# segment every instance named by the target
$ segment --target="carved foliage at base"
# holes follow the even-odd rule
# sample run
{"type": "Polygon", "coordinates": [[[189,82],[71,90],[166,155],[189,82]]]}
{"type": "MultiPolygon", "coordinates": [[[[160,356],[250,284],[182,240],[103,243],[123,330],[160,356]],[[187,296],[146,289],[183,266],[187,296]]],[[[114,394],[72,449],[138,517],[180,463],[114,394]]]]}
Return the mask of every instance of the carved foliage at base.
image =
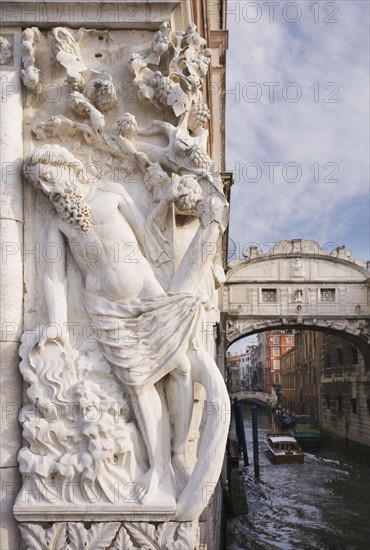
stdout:
{"type": "Polygon", "coordinates": [[[199,550],[199,526],[197,522],[168,522],[157,524],[145,522],[104,522],[89,524],[85,524],[81,522],[58,522],[51,526],[44,524],[24,523],[19,526],[28,550],[82,550],[103,550],[107,549],[114,550],[199,550]]]}

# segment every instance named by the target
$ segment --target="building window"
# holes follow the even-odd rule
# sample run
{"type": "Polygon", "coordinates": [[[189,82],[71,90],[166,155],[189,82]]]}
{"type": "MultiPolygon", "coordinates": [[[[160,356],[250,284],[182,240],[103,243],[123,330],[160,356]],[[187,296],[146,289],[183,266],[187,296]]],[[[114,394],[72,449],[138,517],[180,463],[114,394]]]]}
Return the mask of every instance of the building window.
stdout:
{"type": "Polygon", "coordinates": [[[274,375],[274,380],[275,384],[280,384],[280,376],[278,373],[274,375]]]}
{"type": "Polygon", "coordinates": [[[277,289],[262,289],[262,303],[277,303],[277,289]]]}
{"type": "Polygon", "coordinates": [[[273,366],[275,370],[280,368],[280,361],[278,360],[274,360],[273,362],[273,366]]]}
{"type": "Polygon", "coordinates": [[[273,343],[274,345],[279,344],[279,338],[278,336],[274,336],[273,339],[273,343]]]}
{"type": "Polygon", "coordinates": [[[337,400],[338,408],[338,414],[341,415],[342,415],[343,410],[342,405],[342,396],[338,396],[337,400]]]}
{"type": "Polygon", "coordinates": [[[358,349],[354,346],[352,346],[352,364],[358,364],[358,349]]]}
{"type": "Polygon", "coordinates": [[[338,364],[339,366],[343,366],[344,364],[343,352],[342,349],[337,349],[337,356],[338,364]]]}
{"type": "Polygon", "coordinates": [[[273,355],[275,356],[279,356],[280,354],[279,348],[274,347],[273,350],[273,355]]]}
{"type": "Polygon", "coordinates": [[[357,414],[357,400],[356,398],[352,398],[351,401],[351,406],[352,412],[353,414],[357,414]]]}
{"type": "Polygon", "coordinates": [[[325,289],[320,289],[320,301],[324,303],[331,303],[335,302],[335,289],[327,288],[325,289]]]}
{"type": "Polygon", "coordinates": [[[287,343],[292,343],[292,337],[287,337],[286,340],[287,343]]]}
{"type": "Polygon", "coordinates": [[[332,355],[328,354],[326,356],[326,368],[329,369],[331,368],[331,356],[332,355]]]}

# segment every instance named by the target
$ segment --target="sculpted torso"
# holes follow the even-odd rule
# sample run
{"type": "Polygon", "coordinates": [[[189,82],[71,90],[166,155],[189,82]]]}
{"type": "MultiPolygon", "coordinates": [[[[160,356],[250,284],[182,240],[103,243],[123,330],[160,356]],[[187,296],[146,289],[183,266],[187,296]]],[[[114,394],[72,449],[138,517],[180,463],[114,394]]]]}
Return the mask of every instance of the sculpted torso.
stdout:
{"type": "Polygon", "coordinates": [[[72,254],[85,278],[85,290],[99,294],[110,300],[124,300],[165,294],[156,278],[150,265],[141,252],[137,237],[126,218],[130,219],[132,215],[123,197],[115,193],[103,193],[98,190],[90,193],[88,199],[92,217],[92,226],[88,232],[84,232],[60,220],[58,224],[60,231],[67,237],[72,254]]]}
{"type": "MultiPolygon", "coordinates": [[[[27,119],[37,121],[26,136],[43,142],[28,155],[23,166],[25,179],[49,199],[55,211],[31,199],[34,229],[43,211],[50,228],[41,227],[35,235],[61,252],[58,261],[47,258],[34,271],[43,277],[44,297],[24,321],[37,320],[37,329],[24,336],[21,364],[33,413],[21,415],[28,446],[24,451],[22,471],[26,475],[18,505],[29,522],[63,517],[64,533],[35,525],[35,535],[27,530],[32,548],[47,539],[63,548],[74,537],[71,525],[80,525],[81,541],[95,536],[96,545],[129,545],[129,517],[152,530],[147,543],[158,536],[166,546],[198,547],[197,536],[184,536],[188,525],[195,533],[198,519],[217,484],[224,457],[228,423],[220,414],[208,414],[204,406],[214,404],[213,412],[224,410],[229,398],[220,372],[213,358],[212,335],[216,269],[220,239],[227,222],[227,203],[223,194],[221,177],[207,152],[207,121],[210,117],[201,88],[212,56],[192,23],[184,33],[163,22],[150,47],[139,53],[135,51],[136,38],[120,30],[99,29],[111,59],[104,74],[90,52],[97,46],[95,32],[57,27],[45,31],[39,41],[41,56],[32,54],[21,72],[27,76],[31,67],[40,79],[41,90],[49,76],[35,67],[35,60],[50,60],[49,52],[43,50],[53,43],[60,82],[65,69],[69,94],[64,94],[49,121],[38,121],[44,109],[51,114],[52,106],[28,98],[27,119]],[[124,113],[125,101],[115,88],[125,73],[132,74],[141,104],[134,108],[150,126],[140,130],[134,114],[124,113]],[[64,523],[78,511],[91,520],[104,519],[88,532],[83,523],[64,523]],[[117,519],[122,516],[115,541],[106,539],[112,518],[109,506],[117,519]],[[44,406],[50,406],[50,396],[63,413],[50,423],[44,406]],[[161,516],[169,527],[168,544],[161,527],[150,523],[161,516]],[[205,397],[194,399],[195,382],[204,388],[205,397]],[[87,418],[90,405],[96,406],[99,420],[87,418]],[[161,110],[160,121],[152,120],[153,108],[161,110]],[[71,425],[69,403],[78,414],[71,425]],[[34,517],[30,503],[41,504],[34,517]],[[137,177],[136,183],[126,183],[129,174],[137,177]],[[100,159],[101,171],[89,160],[100,159]],[[85,50],[92,67],[82,60],[85,50]],[[81,296],[80,276],[87,295],[81,296]],[[58,143],[69,144],[70,151],[58,143]]],[[[33,50],[37,32],[34,27],[22,34],[33,50]]],[[[137,34],[146,43],[146,34],[137,34]]]]}

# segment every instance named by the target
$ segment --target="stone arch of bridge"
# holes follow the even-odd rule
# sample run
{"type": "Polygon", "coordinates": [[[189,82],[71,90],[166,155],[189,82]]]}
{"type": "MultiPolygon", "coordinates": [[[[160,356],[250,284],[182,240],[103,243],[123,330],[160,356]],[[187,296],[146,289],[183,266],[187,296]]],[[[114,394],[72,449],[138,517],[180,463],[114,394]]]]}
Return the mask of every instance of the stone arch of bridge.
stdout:
{"type": "Polygon", "coordinates": [[[364,358],[366,368],[370,370],[370,347],[366,337],[365,339],[353,331],[353,329],[335,329],[330,327],[325,323],[313,323],[310,325],[308,320],[304,324],[291,321],[287,324],[280,321],[273,322],[269,320],[258,323],[258,331],[254,328],[246,329],[240,331],[240,334],[234,335],[232,340],[227,340],[226,349],[228,349],[231,345],[244,338],[258,333],[273,330],[307,330],[327,333],[341,338],[349,342],[361,352],[364,358]]]}
{"type": "Polygon", "coordinates": [[[364,356],[366,366],[370,369],[370,281],[369,264],[351,258],[351,252],[340,246],[329,253],[323,249],[314,241],[295,240],[278,242],[266,255],[256,247],[250,247],[245,260],[232,263],[228,270],[222,293],[222,309],[224,322],[223,333],[225,348],[245,336],[268,330],[279,330],[294,329],[324,331],[341,337],[348,340],[360,350],[364,356]]]}

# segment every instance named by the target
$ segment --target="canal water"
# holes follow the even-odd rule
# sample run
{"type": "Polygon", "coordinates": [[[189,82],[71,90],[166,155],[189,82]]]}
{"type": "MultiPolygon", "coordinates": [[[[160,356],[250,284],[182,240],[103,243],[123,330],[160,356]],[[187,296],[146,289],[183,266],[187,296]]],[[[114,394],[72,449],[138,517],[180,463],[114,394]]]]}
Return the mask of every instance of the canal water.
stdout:
{"type": "Polygon", "coordinates": [[[277,465],[272,464],[266,454],[265,437],[266,433],[278,431],[269,419],[267,414],[263,409],[259,409],[259,435],[260,479],[254,478],[252,433],[250,405],[244,407],[244,418],[250,466],[244,468],[240,462],[242,474],[241,481],[244,486],[247,498],[248,513],[227,518],[227,550],[359,550],[370,550],[370,467],[368,457],[359,456],[339,444],[327,446],[323,451],[312,454],[305,453],[305,464],[277,465]]]}

